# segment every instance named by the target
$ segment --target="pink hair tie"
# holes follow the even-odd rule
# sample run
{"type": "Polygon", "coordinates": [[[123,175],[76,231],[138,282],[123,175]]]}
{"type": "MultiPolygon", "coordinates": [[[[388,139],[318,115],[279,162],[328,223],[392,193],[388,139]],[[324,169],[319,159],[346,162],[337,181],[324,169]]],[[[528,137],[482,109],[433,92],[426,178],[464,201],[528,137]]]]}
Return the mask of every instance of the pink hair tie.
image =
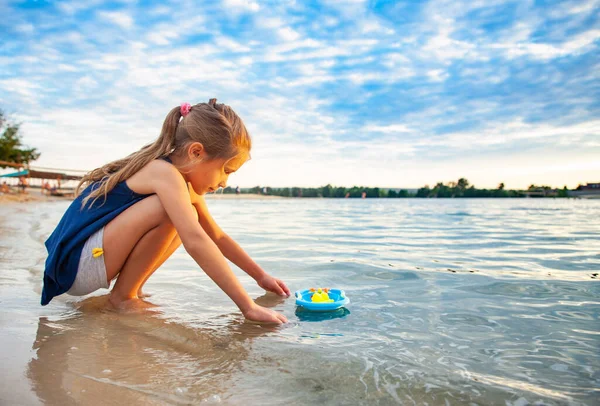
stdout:
{"type": "Polygon", "coordinates": [[[187,115],[190,111],[192,107],[189,103],[185,102],[187,103],[182,103],[180,107],[180,112],[183,117],[187,116],[187,115]]]}

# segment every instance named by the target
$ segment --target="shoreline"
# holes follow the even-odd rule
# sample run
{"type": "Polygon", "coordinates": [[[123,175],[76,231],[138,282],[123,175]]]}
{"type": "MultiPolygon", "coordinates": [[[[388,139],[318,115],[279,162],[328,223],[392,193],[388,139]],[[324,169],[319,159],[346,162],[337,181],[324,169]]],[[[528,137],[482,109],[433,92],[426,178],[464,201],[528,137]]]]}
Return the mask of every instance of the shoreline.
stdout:
{"type": "Polygon", "coordinates": [[[30,203],[53,202],[65,200],[73,200],[70,198],[55,196],[47,196],[40,193],[34,192],[27,192],[29,193],[4,194],[0,194],[0,204],[21,203],[30,203]]]}
{"type": "MultiPolygon", "coordinates": [[[[73,197],[47,196],[35,191],[31,191],[27,193],[20,193],[0,194],[0,204],[21,203],[33,203],[54,202],[67,200],[68,201],[72,201],[73,197]]],[[[208,199],[223,200],[242,200],[246,199],[257,200],[285,199],[285,197],[269,195],[247,194],[242,194],[238,195],[232,194],[207,194],[204,196],[208,199]]]]}
{"type": "MultiPolygon", "coordinates": [[[[40,192],[34,190],[23,194],[21,193],[0,194],[0,205],[18,203],[39,203],[65,201],[72,201],[73,197],[50,196],[41,194],[40,192]]],[[[290,199],[291,197],[272,195],[250,194],[223,194],[212,193],[204,195],[207,200],[262,200],[285,199],[290,199]]],[[[567,200],[573,199],[578,200],[600,200],[600,196],[578,196],[574,197],[560,198],[567,200]]],[[[493,199],[505,199],[530,200],[527,198],[509,198],[487,197],[473,197],[471,198],[459,198],[462,199],[476,199],[480,200],[493,199]]],[[[292,199],[326,199],[347,200],[343,198],[305,197],[292,199]]],[[[398,198],[393,200],[432,200],[425,198],[398,198]]],[[[383,199],[387,200],[391,198],[375,198],[371,197],[366,199],[383,199]]],[[[361,198],[350,198],[354,200],[358,200],[361,198]]],[[[539,199],[549,199],[547,197],[539,199]]],[[[440,198],[450,200],[450,198],[440,198]]]]}

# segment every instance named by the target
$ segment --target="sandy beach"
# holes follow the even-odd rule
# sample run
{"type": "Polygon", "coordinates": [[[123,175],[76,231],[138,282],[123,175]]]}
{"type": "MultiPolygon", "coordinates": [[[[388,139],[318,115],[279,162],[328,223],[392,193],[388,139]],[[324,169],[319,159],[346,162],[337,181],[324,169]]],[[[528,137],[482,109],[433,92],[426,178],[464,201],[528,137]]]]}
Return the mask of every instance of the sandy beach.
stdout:
{"type": "Polygon", "coordinates": [[[35,194],[27,193],[25,194],[0,194],[0,204],[5,203],[15,203],[36,202],[43,202],[47,197],[40,194],[35,194]]]}
{"type": "MultiPolygon", "coordinates": [[[[0,194],[0,204],[7,203],[25,203],[30,202],[35,203],[52,202],[64,200],[71,200],[73,198],[42,195],[40,191],[35,189],[23,194],[19,193],[0,194]]],[[[234,194],[228,194],[212,193],[204,195],[206,199],[225,200],[234,200],[238,199],[247,200],[262,200],[283,199],[286,197],[268,195],[252,194],[242,194],[238,195],[234,194]]]]}
{"type": "Polygon", "coordinates": [[[68,200],[72,200],[72,198],[68,197],[45,195],[41,193],[41,189],[33,189],[29,188],[26,193],[18,193],[14,192],[8,193],[4,193],[0,194],[0,204],[9,203],[35,203],[52,202],[68,200]]]}

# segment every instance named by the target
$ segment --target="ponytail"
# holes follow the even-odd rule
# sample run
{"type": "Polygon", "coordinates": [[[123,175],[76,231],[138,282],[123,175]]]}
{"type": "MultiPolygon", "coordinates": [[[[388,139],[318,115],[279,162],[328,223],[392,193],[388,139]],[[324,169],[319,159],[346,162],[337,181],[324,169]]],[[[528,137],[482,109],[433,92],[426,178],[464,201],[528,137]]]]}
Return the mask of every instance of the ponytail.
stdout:
{"type": "Polygon", "coordinates": [[[136,173],[151,161],[169,154],[175,147],[175,137],[178,124],[182,116],[181,114],[180,107],[175,107],[168,114],[163,124],[161,134],[155,142],[147,145],[138,151],[131,154],[125,158],[114,161],[92,171],[85,175],[77,186],[75,194],[78,196],[83,185],[99,182],[97,187],[82,201],[83,208],[92,199],[91,206],[100,196],[106,196],[118,183],[127,179],[136,173]]]}

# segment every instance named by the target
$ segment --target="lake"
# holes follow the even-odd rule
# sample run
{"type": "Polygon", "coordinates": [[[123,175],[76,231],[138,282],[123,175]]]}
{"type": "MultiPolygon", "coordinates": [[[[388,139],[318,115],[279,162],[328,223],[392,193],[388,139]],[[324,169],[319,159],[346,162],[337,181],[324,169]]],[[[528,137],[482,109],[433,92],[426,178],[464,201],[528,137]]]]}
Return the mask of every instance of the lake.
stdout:
{"type": "Polygon", "coordinates": [[[285,313],[290,323],[277,328],[246,323],[233,303],[180,248],[147,283],[148,300],[158,306],[150,314],[116,313],[100,306],[107,289],[83,299],[62,295],[45,308],[39,305],[45,249],[43,244],[70,202],[0,204],[0,324],[1,366],[0,403],[59,404],[105,402],[159,404],[242,404],[246,405],[367,404],[591,405],[598,404],[600,390],[600,200],[544,199],[227,199],[207,197],[210,210],[217,222],[268,272],[284,280],[292,291],[313,287],[334,287],[344,289],[351,302],[347,309],[317,314],[296,309],[293,297],[285,299],[266,294],[238,268],[232,267],[256,302],[285,313]]]}

